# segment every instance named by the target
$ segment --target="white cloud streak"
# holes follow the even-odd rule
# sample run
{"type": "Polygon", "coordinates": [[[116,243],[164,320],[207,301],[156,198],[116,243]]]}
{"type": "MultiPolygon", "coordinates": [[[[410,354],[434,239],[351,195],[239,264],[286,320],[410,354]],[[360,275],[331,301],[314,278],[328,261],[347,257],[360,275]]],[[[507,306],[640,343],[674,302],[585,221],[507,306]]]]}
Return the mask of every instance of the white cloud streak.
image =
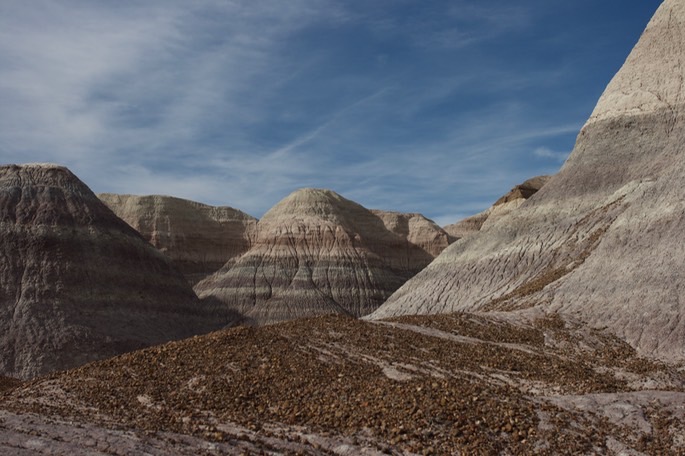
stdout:
{"type": "Polygon", "coordinates": [[[558,152],[554,151],[549,148],[545,147],[537,147],[532,153],[537,157],[546,159],[550,159],[554,161],[560,162],[564,162],[569,156],[569,152],[558,152]]]}
{"type": "Polygon", "coordinates": [[[23,2],[5,2],[0,17],[0,99],[5,107],[0,112],[0,131],[3,153],[48,155],[60,160],[74,161],[109,155],[116,144],[117,150],[151,148],[158,144],[192,140],[206,123],[217,122],[216,116],[223,116],[222,122],[248,122],[261,114],[240,98],[249,85],[260,83],[260,78],[269,68],[274,45],[292,29],[329,14],[320,10],[321,1],[254,1],[248,9],[245,2],[148,2],[144,6],[65,1],[39,0],[30,4],[23,2]],[[216,35],[202,36],[206,27],[214,27],[216,35]]]}
{"type": "MultiPolygon", "coordinates": [[[[390,43],[395,36],[410,41],[410,47],[450,53],[528,26],[531,12],[521,6],[495,9],[461,1],[448,11],[456,26],[433,28],[430,17],[409,29],[380,15],[369,18],[343,3],[329,0],[273,0],[105,2],[78,0],[7,0],[0,5],[0,162],[50,161],[66,164],[96,191],[145,194],[162,193],[217,204],[229,204],[259,216],[289,192],[303,186],[327,186],[370,207],[424,212],[442,221],[486,208],[501,192],[530,176],[530,171],[516,164],[534,152],[537,157],[556,160],[556,153],[539,145],[544,140],[573,133],[581,126],[564,119],[546,119],[511,100],[483,105],[425,118],[445,101],[469,95],[474,87],[489,94],[510,92],[551,79],[548,73],[512,73],[497,67],[476,75],[460,69],[438,74],[411,67],[377,77],[374,72],[307,76],[315,68],[336,63],[312,38],[302,50],[289,41],[312,28],[332,33],[351,24],[390,43]],[[297,81],[301,99],[289,92],[297,81]],[[318,90],[301,83],[308,76],[318,90]]],[[[373,60],[392,66],[392,49],[373,60]]]]}

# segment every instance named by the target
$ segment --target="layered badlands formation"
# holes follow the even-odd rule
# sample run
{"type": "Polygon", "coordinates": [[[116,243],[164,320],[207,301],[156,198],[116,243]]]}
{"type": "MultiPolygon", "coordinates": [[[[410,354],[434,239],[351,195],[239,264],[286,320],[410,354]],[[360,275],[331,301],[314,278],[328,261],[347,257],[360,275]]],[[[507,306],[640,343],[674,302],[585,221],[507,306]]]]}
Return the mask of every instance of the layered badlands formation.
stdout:
{"type": "Polygon", "coordinates": [[[217,302],[242,314],[250,322],[262,324],[321,314],[337,313],[358,316],[366,315],[380,306],[391,293],[430,262],[438,252],[448,245],[448,236],[441,228],[419,215],[371,211],[328,190],[304,189],[291,194],[267,212],[258,224],[256,239],[252,248],[234,263],[230,263],[194,288],[200,297],[211,303],[217,302]]]}
{"type": "MultiPolygon", "coordinates": [[[[489,312],[402,316],[383,321],[361,321],[336,315],[267,326],[234,328],[130,353],[22,384],[0,377],[0,453],[68,455],[79,454],[463,454],[536,454],[685,455],[685,365],[683,361],[680,280],[685,191],[679,184],[684,174],[680,145],[685,143],[679,92],[670,75],[681,81],[685,7],[675,0],[664,2],[631,57],[606,91],[565,167],[536,196],[502,219],[453,245],[373,315],[477,309],[489,312]],[[681,360],[680,366],[642,357],[634,347],[649,355],[681,360]],[[641,90],[656,91],[656,101],[641,90]]],[[[372,248],[363,243],[366,228],[351,224],[359,218],[374,227],[369,239],[389,239],[378,227],[399,236],[402,217],[370,217],[362,209],[330,192],[298,191],[273,211],[254,245],[266,250],[264,276],[322,277],[318,264],[346,265],[342,252],[358,251],[360,258],[380,270],[372,248]],[[268,258],[288,258],[294,266],[285,270],[268,258]]],[[[408,255],[392,254],[391,260],[408,268],[408,255]]]]}
{"type": "Polygon", "coordinates": [[[202,314],[196,297],[187,283],[163,255],[143,240],[138,233],[117,217],[77,178],[65,168],[52,165],[0,166],[0,331],[0,374],[25,378],[59,369],[65,369],[132,350],[209,330],[212,326],[202,314]]]}
{"type": "Polygon", "coordinates": [[[381,219],[386,229],[391,232],[401,237],[406,242],[405,249],[407,252],[407,261],[415,263],[411,267],[417,270],[421,269],[427,265],[426,260],[428,256],[419,254],[415,247],[425,252],[432,258],[436,257],[448,246],[449,240],[444,231],[437,227],[434,222],[417,213],[403,213],[390,211],[376,210],[370,210],[373,214],[381,219]]]}
{"type": "Polygon", "coordinates": [[[619,73],[612,80],[580,134],[574,150],[562,169],[527,204],[478,233],[450,246],[431,265],[397,291],[372,317],[378,319],[400,315],[540,307],[548,311],[578,317],[596,327],[605,327],[639,349],[641,353],[672,360],[685,360],[685,288],[683,284],[683,262],[685,251],[685,127],[685,2],[668,0],[662,4],[619,73]]]}
{"type": "Polygon", "coordinates": [[[548,181],[550,176],[537,176],[517,185],[506,194],[496,201],[491,207],[484,211],[461,221],[444,227],[445,231],[451,236],[452,241],[457,240],[488,227],[504,216],[517,209],[529,198],[539,191],[548,181]]]}
{"type": "Polygon", "coordinates": [[[233,262],[250,248],[255,238],[257,219],[230,207],[216,207],[173,197],[155,195],[143,196],[108,194],[97,195],[113,212],[139,232],[145,239],[164,253],[184,274],[192,285],[215,272],[227,263],[233,262]]]}

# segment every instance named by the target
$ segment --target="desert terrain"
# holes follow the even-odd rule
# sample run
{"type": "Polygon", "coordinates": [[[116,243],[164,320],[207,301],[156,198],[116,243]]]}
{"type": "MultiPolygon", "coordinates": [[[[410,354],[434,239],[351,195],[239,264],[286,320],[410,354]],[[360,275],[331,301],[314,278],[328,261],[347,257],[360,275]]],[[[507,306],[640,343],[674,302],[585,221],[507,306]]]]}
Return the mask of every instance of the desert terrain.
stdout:
{"type": "Polygon", "coordinates": [[[5,165],[0,172],[0,455],[240,455],[245,454],[392,455],[680,455],[685,454],[685,191],[685,2],[665,0],[578,134],[575,148],[557,174],[533,178],[516,186],[484,212],[442,228],[421,214],[369,209],[331,190],[303,188],[281,200],[259,220],[228,206],[215,207],[171,197],[96,194],[65,166],[47,164],[5,165]]]}

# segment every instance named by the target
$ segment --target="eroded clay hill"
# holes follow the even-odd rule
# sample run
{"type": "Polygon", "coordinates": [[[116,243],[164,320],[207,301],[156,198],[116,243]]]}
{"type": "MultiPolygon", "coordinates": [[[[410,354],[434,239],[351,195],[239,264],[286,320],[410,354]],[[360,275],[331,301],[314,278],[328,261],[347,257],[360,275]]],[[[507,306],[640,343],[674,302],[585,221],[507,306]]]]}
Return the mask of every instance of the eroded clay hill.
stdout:
{"type": "Polygon", "coordinates": [[[453,224],[444,227],[444,230],[451,236],[451,240],[455,241],[489,226],[504,216],[517,209],[529,198],[539,191],[547,182],[551,176],[537,176],[517,185],[506,194],[500,198],[489,208],[482,212],[453,224]]]}
{"type": "Polygon", "coordinates": [[[256,240],[252,248],[234,263],[230,263],[212,276],[199,283],[195,288],[200,297],[211,303],[219,303],[241,313],[249,321],[260,324],[324,314],[337,313],[358,316],[366,315],[380,306],[390,294],[429,263],[448,243],[448,236],[441,228],[419,215],[382,212],[373,212],[328,190],[304,189],[291,194],[271,209],[258,223],[256,240]]]}
{"type": "Polygon", "coordinates": [[[448,236],[432,221],[428,219],[421,214],[415,213],[403,213],[391,211],[375,210],[370,211],[382,220],[387,230],[398,235],[406,240],[406,244],[408,262],[417,262],[410,267],[419,270],[426,266],[425,260],[425,256],[416,254],[414,250],[415,246],[428,253],[431,257],[435,257],[441,253],[449,244],[448,236]]]}
{"type": "Polygon", "coordinates": [[[139,348],[208,331],[212,326],[202,311],[196,296],[181,274],[171,266],[168,259],[142,239],[138,233],[117,217],[75,176],[63,166],[33,164],[0,166],[0,323],[0,374],[25,378],[60,369],[65,369],[139,348]]]}
{"type": "Polygon", "coordinates": [[[194,284],[215,272],[227,263],[235,261],[251,247],[256,231],[257,219],[243,212],[229,207],[217,207],[178,198],[156,195],[142,196],[110,194],[97,195],[113,212],[139,232],[149,242],[167,255],[186,277],[190,283],[194,284]]]}
{"type": "Polygon", "coordinates": [[[475,235],[451,245],[428,267],[394,294],[373,318],[419,313],[423,314],[471,310],[518,309],[537,306],[566,315],[577,316],[593,326],[607,328],[646,354],[672,360],[685,360],[685,185],[685,50],[685,3],[677,0],[665,0],[621,69],[611,82],[578,137],[575,149],[560,171],[525,205],[475,235]]]}

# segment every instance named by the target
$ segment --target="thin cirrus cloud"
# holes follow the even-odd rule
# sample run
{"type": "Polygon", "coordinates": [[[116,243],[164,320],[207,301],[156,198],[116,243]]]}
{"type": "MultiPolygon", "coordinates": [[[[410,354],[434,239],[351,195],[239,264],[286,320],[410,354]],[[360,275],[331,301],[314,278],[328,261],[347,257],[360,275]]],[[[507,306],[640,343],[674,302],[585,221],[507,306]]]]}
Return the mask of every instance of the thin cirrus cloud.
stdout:
{"type": "Polygon", "coordinates": [[[0,162],[57,162],[67,165],[97,192],[157,193],[234,206],[259,217],[286,194],[300,187],[328,187],[368,207],[421,212],[445,225],[483,209],[513,185],[534,175],[554,173],[572,147],[575,136],[607,82],[634,43],[656,6],[622,6],[617,17],[618,0],[569,2],[526,0],[513,5],[508,1],[380,0],[376,2],[320,0],[235,0],[161,1],[10,0],[0,3],[0,162]]]}
{"type": "Polygon", "coordinates": [[[533,151],[534,155],[541,158],[555,160],[559,162],[564,162],[568,158],[569,152],[560,152],[554,151],[546,147],[539,147],[533,151]]]}

